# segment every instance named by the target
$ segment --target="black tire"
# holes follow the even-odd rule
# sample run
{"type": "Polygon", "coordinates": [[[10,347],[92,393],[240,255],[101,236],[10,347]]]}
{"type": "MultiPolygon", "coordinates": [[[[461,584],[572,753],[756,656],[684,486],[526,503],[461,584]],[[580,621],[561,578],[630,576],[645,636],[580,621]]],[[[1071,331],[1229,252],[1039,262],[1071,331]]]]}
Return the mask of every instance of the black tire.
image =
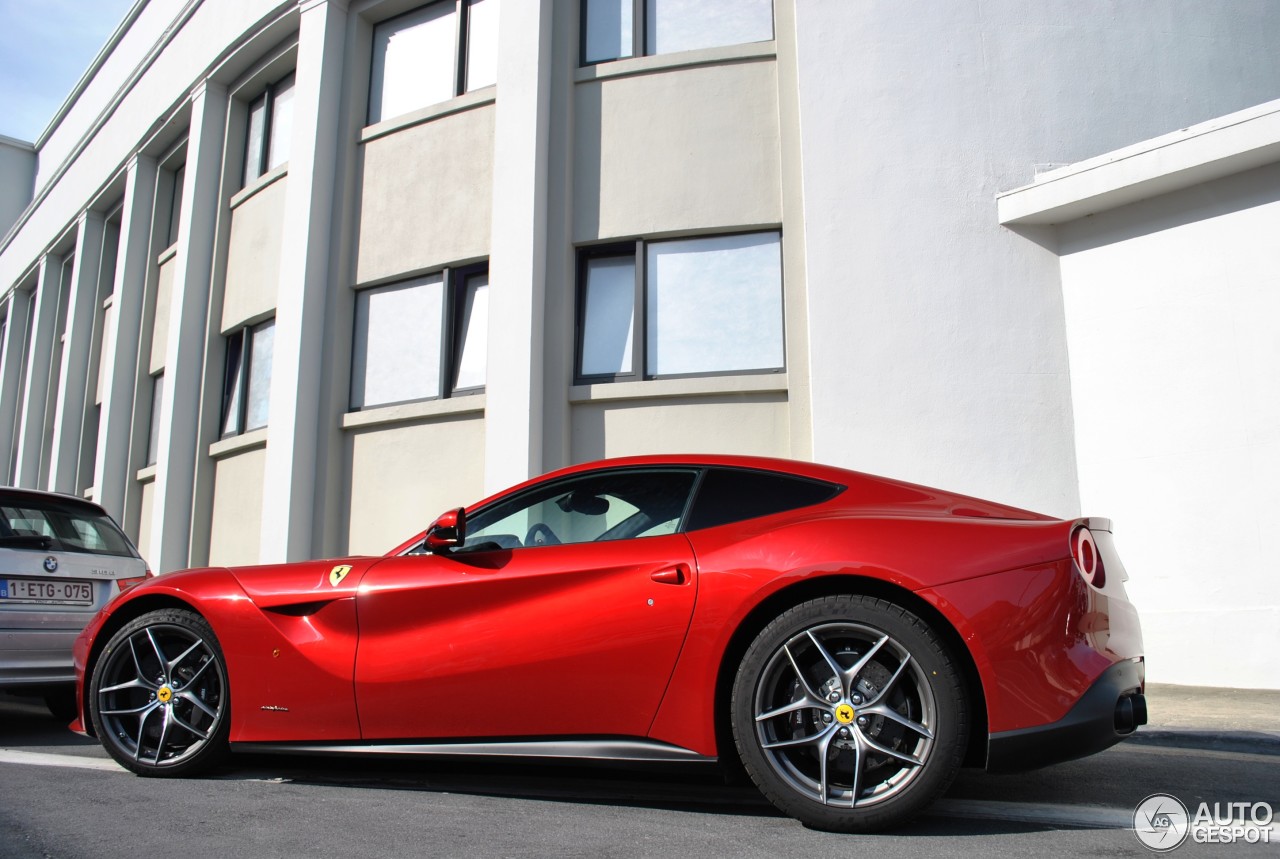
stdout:
{"type": "Polygon", "coordinates": [[[859,595],[838,595],[807,601],[784,612],[760,632],[742,659],[733,686],[730,713],[735,743],[743,764],[756,786],[776,807],[812,828],[840,832],[872,832],[903,824],[929,805],[951,785],[964,759],[969,729],[968,702],[959,665],[927,623],[902,607],[887,601],[859,595]]]}
{"type": "Polygon", "coordinates": [[[141,776],[180,777],[206,771],[221,762],[229,751],[230,697],[223,653],[212,629],[202,616],[188,610],[162,609],[139,616],[115,633],[99,657],[89,685],[87,708],[98,736],[109,754],[124,767],[141,776]]]}
{"type": "Polygon", "coordinates": [[[74,685],[47,690],[43,696],[44,703],[54,719],[60,722],[69,723],[78,716],[78,707],[74,685]]]}

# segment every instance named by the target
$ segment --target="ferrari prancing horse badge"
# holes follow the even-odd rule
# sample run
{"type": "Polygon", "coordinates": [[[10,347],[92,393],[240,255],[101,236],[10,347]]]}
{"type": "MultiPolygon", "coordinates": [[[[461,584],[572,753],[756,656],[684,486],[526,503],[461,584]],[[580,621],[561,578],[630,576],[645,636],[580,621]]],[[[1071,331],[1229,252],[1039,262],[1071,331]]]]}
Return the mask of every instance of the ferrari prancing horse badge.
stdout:
{"type": "Polygon", "coordinates": [[[332,568],[329,574],[329,584],[336,587],[346,576],[352,568],[350,565],[340,565],[332,568]]]}

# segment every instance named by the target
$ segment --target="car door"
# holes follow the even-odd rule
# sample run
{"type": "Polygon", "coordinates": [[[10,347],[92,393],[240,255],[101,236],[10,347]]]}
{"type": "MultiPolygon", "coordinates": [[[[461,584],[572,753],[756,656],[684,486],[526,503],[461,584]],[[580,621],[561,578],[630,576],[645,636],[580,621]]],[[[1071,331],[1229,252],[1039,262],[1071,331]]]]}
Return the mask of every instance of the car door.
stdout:
{"type": "Polygon", "coordinates": [[[471,515],[465,545],[449,552],[391,557],[368,570],[356,599],[360,632],[356,663],[356,698],[365,739],[547,736],[552,735],[645,735],[661,700],[688,628],[696,591],[694,559],[688,540],[677,530],[697,473],[690,469],[635,469],[592,473],[533,487],[471,515]]]}

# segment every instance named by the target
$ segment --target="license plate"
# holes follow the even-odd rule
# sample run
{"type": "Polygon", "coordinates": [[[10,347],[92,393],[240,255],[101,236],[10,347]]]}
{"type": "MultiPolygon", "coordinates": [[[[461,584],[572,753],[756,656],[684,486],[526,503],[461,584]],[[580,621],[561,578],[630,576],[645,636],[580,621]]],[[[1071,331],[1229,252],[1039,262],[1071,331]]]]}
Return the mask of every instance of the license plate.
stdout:
{"type": "Polygon", "coordinates": [[[93,584],[89,582],[56,579],[46,580],[22,579],[0,579],[0,599],[12,602],[70,605],[93,605],[93,584]]]}

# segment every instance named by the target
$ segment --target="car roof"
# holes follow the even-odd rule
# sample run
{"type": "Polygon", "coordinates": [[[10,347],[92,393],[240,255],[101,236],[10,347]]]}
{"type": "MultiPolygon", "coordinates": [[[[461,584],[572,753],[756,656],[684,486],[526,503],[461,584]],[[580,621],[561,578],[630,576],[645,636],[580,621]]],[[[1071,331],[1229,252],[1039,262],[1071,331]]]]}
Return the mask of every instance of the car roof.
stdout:
{"type": "Polygon", "coordinates": [[[512,495],[530,486],[582,473],[606,469],[673,466],[678,467],[723,467],[769,471],[839,484],[847,484],[850,479],[863,475],[836,467],[788,459],[752,456],[717,454],[651,454],[598,460],[569,466],[540,475],[500,491],[468,506],[468,510],[474,510],[499,498],[512,495]]]}
{"type": "Polygon", "coordinates": [[[0,486],[0,501],[12,498],[35,501],[46,500],[55,500],[62,503],[74,504],[100,512],[105,513],[104,507],[94,502],[72,494],[7,486],[0,486]]]}

